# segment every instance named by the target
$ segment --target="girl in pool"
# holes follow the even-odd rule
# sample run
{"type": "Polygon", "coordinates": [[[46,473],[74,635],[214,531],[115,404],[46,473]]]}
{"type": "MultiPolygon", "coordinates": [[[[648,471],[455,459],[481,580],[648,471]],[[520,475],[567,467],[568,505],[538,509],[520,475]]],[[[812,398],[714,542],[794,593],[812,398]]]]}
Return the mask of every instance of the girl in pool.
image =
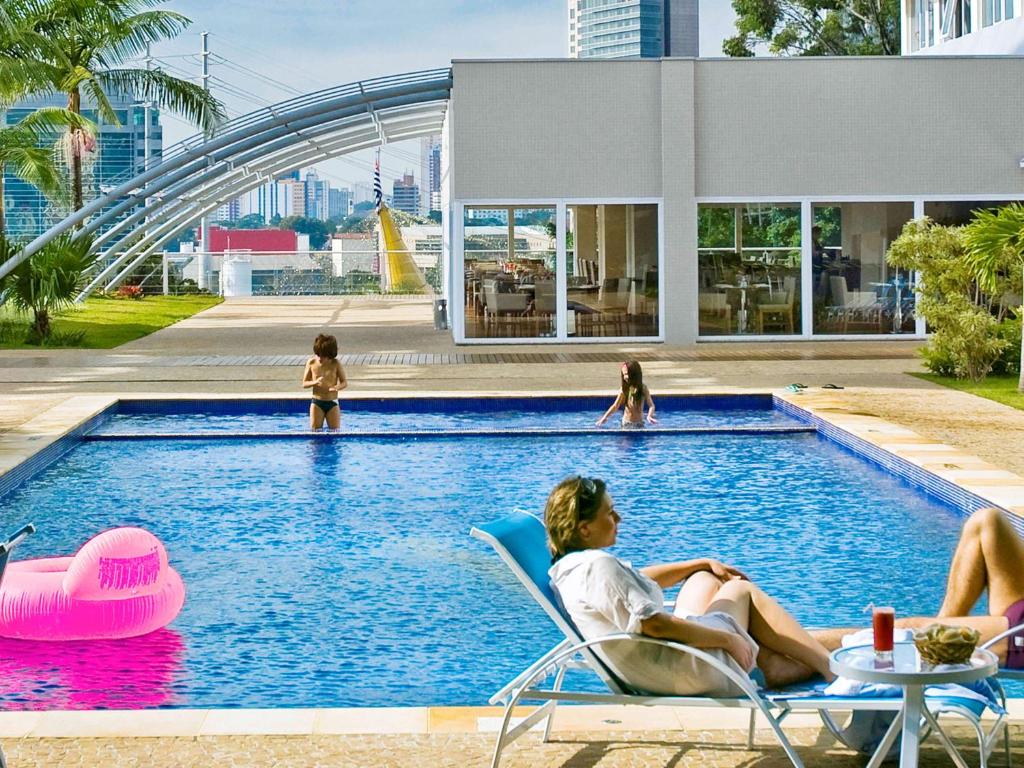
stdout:
{"type": "Polygon", "coordinates": [[[621,390],[613,403],[601,418],[597,420],[596,425],[601,427],[619,408],[624,408],[621,424],[623,428],[641,428],[645,425],[643,411],[645,404],[648,408],[647,421],[652,424],[658,423],[655,417],[655,406],[648,388],[642,381],[642,371],[639,362],[634,359],[621,364],[621,390]]]}
{"type": "Polygon", "coordinates": [[[313,347],[314,355],[307,361],[302,382],[303,388],[312,388],[312,400],[310,406],[310,430],[320,430],[326,421],[328,428],[333,430],[340,428],[340,405],[338,401],[338,393],[347,387],[347,380],[341,365],[337,359],[338,350],[336,338],[332,335],[319,334],[315,340],[313,347]]]}
{"type": "MultiPolygon", "coordinates": [[[[706,558],[649,566],[639,570],[606,551],[615,544],[621,519],[602,479],[573,476],[559,483],[548,497],[543,517],[553,564],[548,573],[564,607],[586,641],[621,632],[679,642],[706,652],[737,672],[750,673],[757,665],[769,686],[786,685],[818,675],[832,681],[828,652],[782,606],[731,566],[706,558]],[[662,590],[682,584],[673,608],[666,611],[662,590]]],[[[594,649],[619,677],[639,690],[660,694],[734,696],[741,690],[723,671],[690,654],[655,644],[629,639],[597,645],[594,649]]]]}

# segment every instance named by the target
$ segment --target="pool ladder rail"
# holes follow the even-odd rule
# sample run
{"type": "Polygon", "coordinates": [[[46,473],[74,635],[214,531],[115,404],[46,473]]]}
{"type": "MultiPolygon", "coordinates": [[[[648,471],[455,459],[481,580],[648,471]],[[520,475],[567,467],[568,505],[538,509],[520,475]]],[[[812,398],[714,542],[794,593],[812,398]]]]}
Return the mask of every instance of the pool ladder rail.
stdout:
{"type": "MultiPolygon", "coordinates": [[[[36,530],[34,525],[29,523],[16,532],[5,541],[0,544],[0,586],[2,586],[3,575],[10,555],[11,551],[36,530]]],[[[7,768],[7,764],[3,752],[2,748],[0,748],[0,768],[7,768]]]]}

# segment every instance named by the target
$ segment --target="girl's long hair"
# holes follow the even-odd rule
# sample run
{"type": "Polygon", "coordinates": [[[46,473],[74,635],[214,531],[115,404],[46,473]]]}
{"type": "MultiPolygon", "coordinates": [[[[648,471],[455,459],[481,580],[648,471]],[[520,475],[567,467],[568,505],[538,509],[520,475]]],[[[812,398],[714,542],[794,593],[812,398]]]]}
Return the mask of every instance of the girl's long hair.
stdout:
{"type": "Polygon", "coordinates": [[[626,377],[622,379],[621,386],[621,391],[625,401],[626,405],[631,406],[642,403],[644,398],[643,392],[644,386],[642,379],[642,370],[639,362],[635,360],[631,360],[624,362],[622,369],[627,373],[626,377]]]}

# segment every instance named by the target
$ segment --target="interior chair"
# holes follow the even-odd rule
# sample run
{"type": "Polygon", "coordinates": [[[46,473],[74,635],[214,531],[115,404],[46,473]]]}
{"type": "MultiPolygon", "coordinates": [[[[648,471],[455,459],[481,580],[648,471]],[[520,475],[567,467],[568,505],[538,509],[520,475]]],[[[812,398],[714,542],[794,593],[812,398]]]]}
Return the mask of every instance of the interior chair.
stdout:
{"type": "Polygon", "coordinates": [[[763,334],[766,326],[779,327],[784,333],[793,334],[795,327],[795,310],[797,287],[796,277],[789,276],[784,279],[782,291],[769,298],[767,303],[759,303],[756,310],[756,326],[758,334],[763,334]]]}
{"type": "Polygon", "coordinates": [[[556,299],[556,289],[554,280],[540,280],[535,283],[533,312],[538,335],[542,333],[553,333],[555,329],[554,320],[557,312],[556,299]]]}
{"type": "Polygon", "coordinates": [[[707,329],[714,329],[728,334],[732,329],[732,308],[727,299],[727,295],[723,292],[700,292],[698,298],[699,333],[704,334],[707,329]]]}
{"type": "Polygon", "coordinates": [[[826,319],[843,333],[847,332],[852,325],[861,330],[873,330],[879,333],[884,332],[885,314],[883,305],[874,291],[852,291],[848,289],[845,276],[832,275],[829,280],[832,303],[827,310],[826,319]]]}
{"type": "Polygon", "coordinates": [[[502,333],[503,330],[511,331],[516,327],[528,308],[529,296],[525,293],[499,293],[495,291],[489,291],[485,290],[485,327],[487,335],[506,336],[518,336],[522,334],[510,332],[502,333]]]}

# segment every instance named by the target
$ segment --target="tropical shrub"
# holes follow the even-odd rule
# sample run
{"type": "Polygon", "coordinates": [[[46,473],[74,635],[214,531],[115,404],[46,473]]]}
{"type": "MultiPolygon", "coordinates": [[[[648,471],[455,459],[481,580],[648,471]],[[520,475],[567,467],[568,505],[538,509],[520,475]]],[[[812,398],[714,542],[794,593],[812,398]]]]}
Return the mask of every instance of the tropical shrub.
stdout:
{"type": "Polygon", "coordinates": [[[91,252],[92,239],[88,237],[75,238],[69,233],[56,237],[20,264],[0,282],[0,287],[10,305],[21,311],[31,311],[33,318],[29,328],[28,343],[45,343],[51,336],[51,314],[72,305],[85,283],[85,275],[95,262],[97,256],[91,252]]]}
{"type": "Polygon", "coordinates": [[[989,373],[1005,351],[1009,341],[1000,335],[1000,302],[1003,294],[1013,288],[1012,281],[999,286],[1004,290],[984,292],[979,284],[976,270],[966,256],[967,246],[965,228],[937,225],[926,217],[907,223],[888,251],[887,262],[901,270],[918,271],[921,276],[916,312],[924,317],[934,334],[921,352],[927,367],[934,373],[979,381],[989,373]],[[999,300],[993,301],[992,296],[999,296],[999,300]]]}
{"type": "Polygon", "coordinates": [[[1024,307],[1020,307],[1015,311],[1016,317],[1009,317],[1000,322],[998,330],[998,337],[1005,341],[1006,345],[1000,357],[993,365],[992,372],[1000,375],[1021,374],[1022,323],[1021,318],[1024,314],[1024,307]]]}
{"type": "Polygon", "coordinates": [[[114,294],[115,298],[121,299],[140,300],[144,297],[144,293],[143,288],[139,285],[123,285],[118,287],[114,294]]]}
{"type": "MultiPolygon", "coordinates": [[[[1018,303],[1024,289],[1024,213],[1024,204],[1014,203],[997,209],[977,211],[973,220],[966,228],[965,240],[968,262],[975,272],[979,285],[990,294],[999,297],[1002,304],[1006,304],[1005,297],[1012,296],[1018,303]]],[[[1024,372],[1019,364],[1021,348],[1018,343],[1017,369],[1019,376],[1018,389],[1024,393],[1024,372]]],[[[1015,339],[1021,340],[1020,326],[1022,315],[1019,309],[1015,309],[1016,319],[1015,339]]]]}

